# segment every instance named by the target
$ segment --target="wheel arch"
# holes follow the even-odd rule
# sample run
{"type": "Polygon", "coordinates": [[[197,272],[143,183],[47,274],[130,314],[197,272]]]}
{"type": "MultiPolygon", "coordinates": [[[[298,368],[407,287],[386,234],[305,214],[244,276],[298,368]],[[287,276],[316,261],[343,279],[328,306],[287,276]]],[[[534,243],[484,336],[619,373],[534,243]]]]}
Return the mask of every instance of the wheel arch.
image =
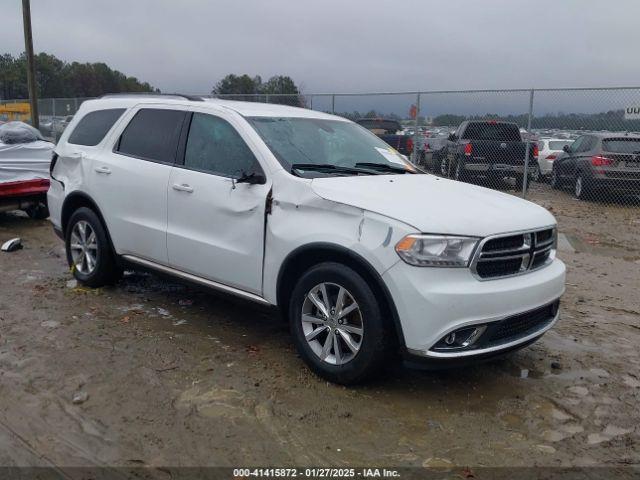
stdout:
{"type": "Polygon", "coordinates": [[[289,304],[287,294],[291,292],[296,282],[304,272],[313,266],[325,262],[336,262],[341,263],[351,268],[364,278],[367,283],[373,290],[376,297],[382,300],[381,305],[384,317],[390,322],[389,329],[398,345],[404,348],[405,344],[401,325],[395,304],[392,297],[381,276],[371,264],[359,254],[339,245],[322,242],[318,242],[301,246],[289,253],[282,264],[277,277],[276,297],[277,305],[286,320],[288,317],[289,304]]]}
{"type": "Polygon", "coordinates": [[[66,238],[67,225],[71,217],[76,210],[82,207],[88,208],[95,212],[103,226],[112,252],[115,258],[118,259],[108,226],[102,213],[96,202],[87,194],[85,192],[77,191],[69,194],[64,200],[61,211],[61,227],[63,238],[66,238]]]}

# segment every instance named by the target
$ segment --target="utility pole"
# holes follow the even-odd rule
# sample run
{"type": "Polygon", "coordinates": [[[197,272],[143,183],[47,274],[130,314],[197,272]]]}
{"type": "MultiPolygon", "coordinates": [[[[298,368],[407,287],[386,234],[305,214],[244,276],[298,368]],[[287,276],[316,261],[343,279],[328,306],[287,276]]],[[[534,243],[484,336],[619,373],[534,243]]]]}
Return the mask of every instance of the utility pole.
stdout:
{"type": "Polygon", "coordinates": [[[27,60],[27,78],[32,124],[34,128],[39,129],[39,121],[37,97],[37,88],[35,74],[35,63],[33,47],[31,23],[30,0],[22,0],[23,22],[25,41],[25,49],[27,60]]]}

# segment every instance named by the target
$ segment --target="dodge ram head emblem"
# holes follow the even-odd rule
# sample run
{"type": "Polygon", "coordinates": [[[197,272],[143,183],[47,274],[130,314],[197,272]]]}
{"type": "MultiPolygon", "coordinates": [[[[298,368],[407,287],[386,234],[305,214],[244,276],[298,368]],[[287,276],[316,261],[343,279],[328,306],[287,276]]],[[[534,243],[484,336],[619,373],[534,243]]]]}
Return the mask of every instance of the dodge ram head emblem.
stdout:
{"type": "Polygon", "coordinates": [[[505,149],[507,148],[507,144],[505,143],[501,143],[500,146],[500,148],[505,149]]]}

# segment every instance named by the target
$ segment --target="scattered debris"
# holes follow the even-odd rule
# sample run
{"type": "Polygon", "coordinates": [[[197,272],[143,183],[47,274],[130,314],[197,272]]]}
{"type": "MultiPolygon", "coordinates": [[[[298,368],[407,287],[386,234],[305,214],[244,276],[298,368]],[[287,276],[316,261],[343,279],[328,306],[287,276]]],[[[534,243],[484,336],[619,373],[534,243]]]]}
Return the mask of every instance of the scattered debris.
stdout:
{"type": "Polygon", "coordinates": [[[562,364],[561,366],[560,362],[554,361],[555,362],[551,362],[551,368],[555,370],[559,370],[562,369],[562,364]]]}
{"type": "Polygon", "coordinates": [[[164,308],[158,307],[156,309],[158,313],[159,314],[163,316],[170,316],[170,312],[164,308]]]}
{"type": "Polygon", "coordinates": [[[71,279],[66,282],[66,287],[72,289],[76,288],[78,285],[78,283],[76,279],[71,279]]]}
{"type": "Polygon", "coordinates": [[[174,322],[173,323],[174,326],[178,326],[182,325],[187,324],[187,320],[182,319],[174,322]]]}
{"type": "Polygon", "coordinates": [[[180,306],[192,306],[193,304],[193,300],[189,299],[182,299],[178,302],[180,306]]]}
{"type": "Polygon", "coordinates": [[[75,404],[81,404],[87,401],[89,397],[88,393],[84,391],[79,391],[74,394],[72,399],[72,403],[75,404]]]}
{"type": "Polygon", "coordinates": [[[541,445],[536,445],[537,449],[543,453],[545,453],[552,454],[556,452],[556,449],[553,447],[548,445],[544,445],[540,444],[541,445]]]}
{"type": "Polygon", "coordinates": [[[529,370],[527,369],[521,369],[520,374],[520,378],[524,379],[528,378],[529,374],[529,370]]]}
{"type": "Polygon", "coordinates": [[[0,250],[4,251],[5,252],[11,252],[16,251],[23,248],[22,241],[21,243],[21,238],[17,237],[16,237],[5,242],[0,248],[0,250]]]}
{"type": "Polygon", "coordinates": [[[59,322],[54,320],[46,320],[41,323],[41,326],[48,328],[55,328],[59,326],[59,322]]]}

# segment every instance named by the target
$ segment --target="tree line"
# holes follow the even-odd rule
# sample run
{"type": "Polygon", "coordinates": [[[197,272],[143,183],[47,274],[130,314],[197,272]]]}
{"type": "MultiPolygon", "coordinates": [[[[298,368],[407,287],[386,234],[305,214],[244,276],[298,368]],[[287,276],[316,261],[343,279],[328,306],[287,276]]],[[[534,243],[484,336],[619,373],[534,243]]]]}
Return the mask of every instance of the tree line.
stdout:
{"type": "Polygon", "coordinates": [[[252,77],[247,74],[238,75],[234,74],[229,74],[215,84],[212,89],[211,94],[230,99],[244,101],[257,101],[267,103],[275,103],[287,105],[304,107],[306,104],[304,98],[300,94],[300,90],[293,80],[288,76],[278,75],[274,76],[263,82],[261,76],[257,75],[252,77]]]}
{"type": "MultiPolygon", "coordinates": [[[[547,114],[540,116],[533,116],[532,121],[532,128],[541,129],[588,130],[631,131],[640,131],[640,120],[624,120],[624,109],[590,114],[563,113],[547,114]]],[[[450,114],[444,114],[434,117],[433,122],[434,126],[456,126],[467,120],[485,120],[489,119],[517,123],[521,128],[526,128],[528,124],[528,114],[510,115],[487,114],[480,116],[466,116],[450,114]]]]}
{"type": "MultiPolygon", "coordinates": [[[[39,98],[90,97],[95,97],[108,93],[133,92],[160,92],[148,83],[113,69],[104,63],[93,63],[65,62],[51,54],[40,53],[35,56],[37,91],[39,98]]],[[[0,54],[0,97],[4,99],[13,99],[28,98],[26,54],[15,57],[10,54],[0,54]]]]}

